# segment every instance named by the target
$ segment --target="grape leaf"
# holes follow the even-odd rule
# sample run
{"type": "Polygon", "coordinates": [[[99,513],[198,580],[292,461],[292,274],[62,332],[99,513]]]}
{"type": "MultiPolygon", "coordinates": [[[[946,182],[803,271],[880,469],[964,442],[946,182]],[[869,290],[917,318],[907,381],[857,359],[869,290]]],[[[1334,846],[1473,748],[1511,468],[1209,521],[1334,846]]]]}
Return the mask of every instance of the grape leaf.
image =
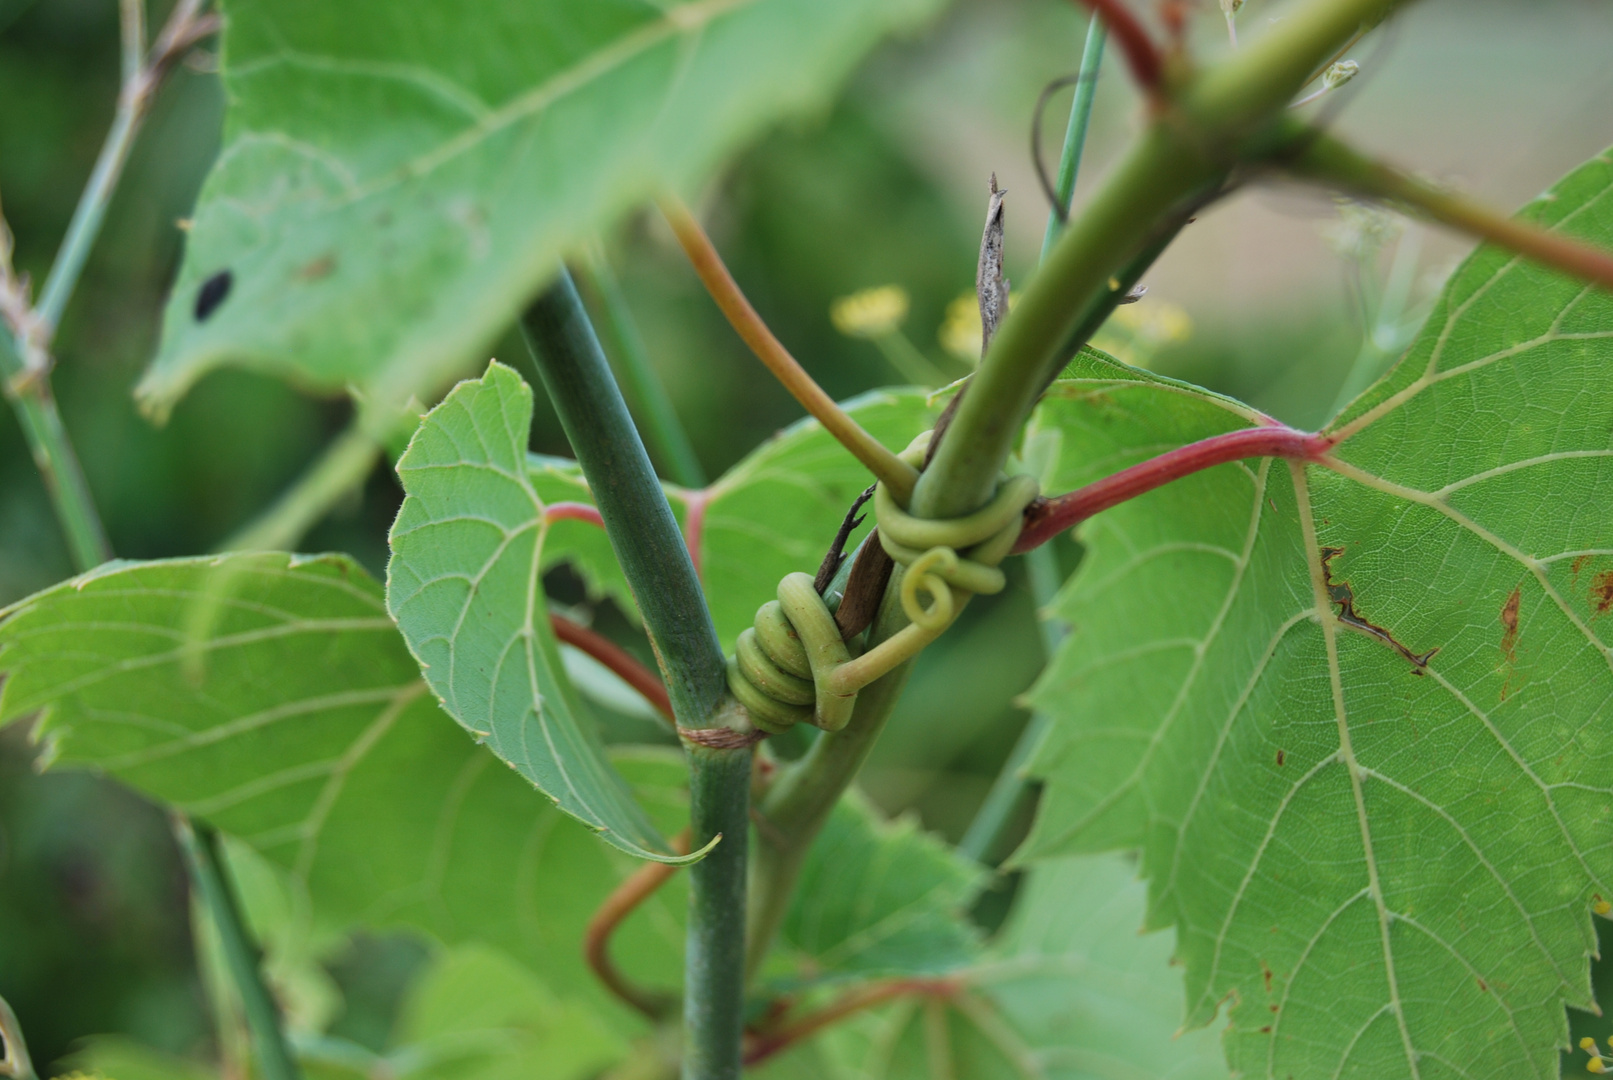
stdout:
{"type": "Polygon", "coordinates": [[[482,379],[463,382],[425,417],[396,469],[407,494],[390,534],[387,604],[426,678],[451,716],[564,809],[628,853],[670,863],[699,857],[674,855],[607,759],[596,725],[564,671],[548,616],[539,572],[549,517],[527,471],[527,450],[533,393],[513,370],[494,362],[482,379]]]}
{"type": "Polygon", "coordinates": [[[983,882],[982,870],[937,839],[922,832],[911,818],[888,821],[854,789],[842,797],[809,852],[782,932],[787,943],[808,957],[809,972],[820,975],[877,975],[934,974],[963,967],[979,956],[978,936],[965,914],[983,882]]]}
{"type": "MultiPolygon", "coordinates": [[[[140,564],[116,563],[22,601],[0,620],[0,724],[42,712],[36,730],[58,765],[94,768],[237,836],[285,872],[292,892],[327,923],[416,928],[445,942],[485,942],[537,969],[555,992],[581,996],[622,1031],[642,1030],[642,1022],[607,996],[587,970],[576,944],[597,905],[639,864],[599,841],[443,716],[385,610],[381,586],[346,557],[245,554],[140,564]],[[194,612],[211,603],[218,614],[199,627],[194,612]]],[[[681,887],[674,881],[619,930],[616,946],[634,958],[633,972],[652,983],[677,985],[682,958],[681,887]]],[[[685,773],[677,753],[646,753],[616,759],[664,829],[686,820],[685,773]]]]}
{"type": "Polygon", "coordinates": [[[773,118],[824,104],[830,89],[883,34],[917,24],[940,7],[940,0],[498,0],[478,5],[473,19],[456,0],[346,0],[241,0],[230,5],[221,66],[229,105],[223,150],[199,198],[156,361],[138,388],[147,405],[165,410],[208,370],[235,362],[335,391],[356,383],[386,400],[430,395],[497,335],[556,267],[560,256],[640,200],[694,184],[730,150],[773,118]],[[220,302],[197,304],[208,283],[220,302]]]}
{"type": "Polygon", "coordinates": [[[957,974],[958,989],[931,998],[915,997],[835,1028],[762,1074],[780,1080],[795,1075],[850,1080],[928,1080],[939,1076],[974,1080],[1224,1080],[1227,1074],[1214,1032],[1196,1031],[1173,1037],[1184,1002],[1179,976],[1166,965],[1171,949],[1169,935],[1139,935],[1145,893],[1128,858],[1114,855],[1051,858],[1031,869],[1003,935],[975,965],[957,974]]]}
{"type": "MultiPolygon", "coordinates": [[[[1483,247],[1457,272],[1407,356],[1326,430],[1340,441],[1324,463],[1301,466],[1269,459],[1216,467],[1098,516],[1084,528],[1087,557],[1055,607],[1075,629],[1030,697],[1056,721],[1032,766],[1049,783],[1024,857],[1142,845],[1152,925],[1177,925],[1192,1023],[1204,1023],[1229,1003],[1228,1056],[1234,1068],[1259,1077],[1555,1077],[1567,1030],[1563,1003],[1592,1008],[1587,959],[1595,944],[1590,909],[1613,891],[1610,704],[1613,666],[1613,298],[1502,252],[1483,247]]],[[[1059,384],[1036,424],[1059,435],[1054,491],[1073,486],[1182,443],[1249,424],[1249,411],[1182,387],[1093,376],[1059,384]]],[[[1606,246],[1613,242],[1613,162],[1603,156],[1576,170],[1523,215],[1606,246]]]]}

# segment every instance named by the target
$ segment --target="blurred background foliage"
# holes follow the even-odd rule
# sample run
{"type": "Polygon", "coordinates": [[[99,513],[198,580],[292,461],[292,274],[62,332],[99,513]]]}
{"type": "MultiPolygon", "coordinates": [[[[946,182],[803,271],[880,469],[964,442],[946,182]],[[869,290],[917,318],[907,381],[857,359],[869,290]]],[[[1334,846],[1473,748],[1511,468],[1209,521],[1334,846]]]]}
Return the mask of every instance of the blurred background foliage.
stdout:
{"type": "MultiPolygon", "coordinates": [[[[768,134],[711,184],[700,201],[715,237],[759,311],[837,398],[903,380],[890,355],[912,349],[949,379],[968,368],[944,343],[949,304],[971,292],[987,175],[995,171],[1009,191],[1007,273],[1021,283],[1032,274],[1047,214],[1027,148],[1032,107],[1043,85],[1075,67],[1086,20],[1062,0],[963,0],[925,33],[876,52],[830,112],[768,134]],[[842,335],[829,318],[835,298],[886,284],[906,294],[898,338],[842,335]]],[[[58,338],[57,392],[118,554],[145,559],[206,551],[254,515],[339,432],[351,408],[248,373],[208,377],[159,429],[137,413],[128,394],[156,343],[160,306],[179,259],[184,218],[218,146],[225,97],[204,53],[162,92],[58,338]]],[[[1289,422],[1313,427],[1391,360],[1466,242],[1287,187],[1257,187],[1206,213],[1146,278],[1150,294],[1101,340],[1126,358],[1240,397],[1289,422]]],[[[162,1050],[208,1057],[216,1042],[191,937],[184,879],[161,812],[116,786],[85,775],[36,773],[34,747],[18,729],[0,736],[0,991],[18,1010],[44,1076],[89,1035],[119,1035],[162,1050]]],[[[1336,123],[1361,144],[1510,208],[1613,140],[1605,104],[1613,97],[1613,6],[1601,0],[1426,0],[1356,54],[1364,73],[1327,103],[1336,123]]],[[[15,236],[18,269],[42,279],[110,120],[118,81],[115,0],[0,0],[0,199],[15,236]]],[[[927,826],[956,839],[1026,718],[1013,699],[1037,674],[1041,647],[1028,588],[1020,581],[1004,595],[973,606],[951,635],[928,652],[863,781],[888,812],[916,808],[927,826]]],[[[608,254],[707,473],[714,476],[800,413],[754,362],[708,302],[659,220],[646,214],[607,237],[608,254]]],[[[376,1051],[386,1047],[402,989],[427,957],[423,945],[403,938],[365,935],[331,942],[282,989],[328,1014],[328,1031],[376,1051]]],[[[11,412],[0,410],[0,605],[69,576],[68,557],[11,412]]],[[[346,549],[379,573],[400,492],[389,471],[382,470],[304,541],[305,550],[346,549]]],[[[1131,129],[1138,103],[1117,64],[1104,70],[1077,206],[1131,129]]],[[[128,1043],[104,1043],[100,1060],[126,1080],[148,1066],[128,1043]]],[[[1216,4],[1207,0],[1193,34],[1206,53],[1227,48],[1216,4]]],[[[566,454],[556,422],[539,406],[533,449],[566,454]]],[[[1281,12],[1281,0],[1249,0],[1244,32],[1281,12]]],[[[1069,101],[1065,91],[1048,110],[1050,157],[1069,101]]],[[[624,636],[632,626],[617,613],[597,611],[595,623],[624,636]]],[[[1575,1015],[1575,1034],[1608,1035],[1608,1022],[1575,1015]]],[[[579,602],[581,591],[563,576],[550,583],[559,600],[579,602]]],[[[988,924],[1001,916],[1001,891],[979,913],[988,924]]],[[[514,359],[522,346],[512,334],[493,353],[514,359]]]]}

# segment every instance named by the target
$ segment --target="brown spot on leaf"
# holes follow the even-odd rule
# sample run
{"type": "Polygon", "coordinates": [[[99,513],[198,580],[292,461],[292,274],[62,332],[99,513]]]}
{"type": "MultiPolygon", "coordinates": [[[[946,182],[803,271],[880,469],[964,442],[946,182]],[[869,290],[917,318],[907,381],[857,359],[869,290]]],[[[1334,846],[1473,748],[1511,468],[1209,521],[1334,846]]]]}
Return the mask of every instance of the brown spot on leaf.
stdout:
{"type": "Polygon", "coordinates": [[[1321,551],[1321,562],[1329,599],[1340,608],[1339,619],[1342,623],[1393,648],[1412,664],[1414,673],[1422,674],[1431,658],[1440,650],[1436,647],[1420,654],[1416,653],[1393,636],[1388,630],[1369,621],[1356,611],[1353,590],[1348,582],[1334,582],[1331,560],[1344,552],[1344,548],[1324,547],[1321,551]]]}
{"type": "Polygon", "coordinates": [[[1477,983],[1481,991],[1487,993],[1489,989],[1485,981],[1481,977],[1476,977],[1477,983]]]}
{"type": "Polygon", "coordinates": [[[326,254],[308,263],[297,270],[294,276],[300,280],[307,282],[317,281],[329,276],[334,270],[336,266],[336,260],[333,254],[326,254]]]}
{"type": "Polygon", "coordinates": [[[1280,1005],[1276,1003],[1269,1004],[1269,1008],[1272,1013],[1276,1013],[1280,1011],[1280,1005]]]}
{"type": "Polygon", "coordinates": [[[1604,571],[1596,575],[1592,580],[1590,595],[1597,616],[1605,615],[1613,610],[1613,571],[1604,571]]]}
{"type": "Polygon", "coordinates": [[[1263,1026],[1259,1029],[1261,1034],[1269,1034],[1272,1029],[1270,1025],[1265,1025],[1267,1026],[1263,1026]]]}
{"type": "Polygon", "coordinates": [[[1276,750],[1276,758],[1275,758],[1277,766],[1282,767],[1285,763],[1285,752],[1281,749],[1276,750]]]}
{"type": "Polygon", "coordinates": [[[1591,557],[1589,554],[1582,554],[1574,559],[1571,565],[1572,580],[1577,584],[1578,579],[1582,570],[1591,557]]]}
{"type": "Polygon", "coordinates": [[[1518,633],[1518,617],[1521,598],[1521,589],[1515,586],[1501,610],[1500,617],[1504,630],[1501,647],[1509,663],[1516,663],[1515,649],[1518,633]]]}
{"type": "Polygon", "coordinates": [[[1266,992],[1270,994],[1272,987],[1273,973],[1265,961],[1261,960],[1260,963],[1261,970],[1266,992]]]}

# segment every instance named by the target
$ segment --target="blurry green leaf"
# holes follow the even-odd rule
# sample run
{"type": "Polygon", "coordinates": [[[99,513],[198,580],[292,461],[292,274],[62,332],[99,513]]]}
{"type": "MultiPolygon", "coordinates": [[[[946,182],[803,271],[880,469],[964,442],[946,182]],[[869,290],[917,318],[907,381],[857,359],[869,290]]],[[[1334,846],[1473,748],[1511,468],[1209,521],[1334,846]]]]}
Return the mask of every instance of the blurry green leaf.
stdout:
{"type": "MultiPolygon", "coordinates": [[[[1486,247],[1459,270],[1407,358],[1328,429],[1342,439],[1326,467],[1267,460],[1219,466],[1103,514],[1084,528],[1088,556],[1056,607],[1075,629],[1031,697],[1057,721],[1033,766],[1049,783],[1025,857],[1143,844],[1153,925],[1178,925],[1191,1022],[1205,1023],[1230,1001],[1229,1060],[1248,1074],[1305,1077],[1555,1076],[1567,1004],[1590,1009],[1591,905],[1613,895],[1613,795],[1606,778],[1613,759],[1613,632],[1613,297],[1486,247]]],[[[1088,379],[1062,384],[1037,423],[1063,439],[1054,471],[1060,490],[1186,442],[1250,423],[1247,412],[1178,385],[1088,379]]],[[[1525,211],[1530,219],[1613,245],[1613,163],[1599,157],[1525,211]]]]}
{"type": "Polygon", "coordinates": [[[979,940],[966,911],[982,883],[983,871],[936,838],[922,832],[912,817],[889,821],[853,789],[842,798],[809,852],[782,932],[787,943],[808,957],[809,973],[832,975],[936,974],[965,966],[979,955],[979,940]]]}
{"type": "Polygon", "coordinates": [[[843,1023],[761,1075],[781,1079],[798,1075],[837,1080],[928,1080],[937,1077],[1002,1080],[1224,1080],[1227,1074],[1215,1034],[1207,1030],[1175,1035],[1184,1003],[1179,974],[1169,967],[1170,935],[1140,935],[1145,893],[1128,858],[1108,855],[1053,859],[1031,870],[1017,906],[999,941],[977,965],[959,974],[957,989],[934,997],[909,997],[879,1011],[843,1023]],[[803,1057],[813,1061],[813,1071],[796,1067],[803,1057]]]}
{"type": "Polygon", "coordinates": [[[561,1000],[535,974],[499,952],[480,946],[464,946],[448,952],[425,973],[405,1007],[397,1051],[390,1055],[400,1072],[418,1080],[509,1080],[536,1076],[553,1080],[594,1076],[621,1056],[621,1043],[592,1013],[574,1000],[561,1000]]]}
{"type": "Polygon", "coordinates": [[[219,1080],[218,1072],[199,1063],[154,1049],[120,1036],[94,1036],[80,1046],[65,1063],[71,1069],[60,1075],[69,1075],[71,1071],[114,1080],[219,1080]]]}
{"type": "Polygon", "coordinates": [[[407,494],[389,537],[393,554],[388,571],[388,605],[424,674],[449,714],[566,811],[599,831],[604,839],[632,854],[675,863],[689,858],[674,855],[607,759],[596,726],[564,671],[549,621],[539,570],[546,529],[545,505],[528,477],[526,448],[532,411],[532,392],[514,371],[494,362],[482,379],[462,383],[425,417],[396,469],[407,494]]]}
{"type": "MultiPolygon", "coordinates": [[[[291,897],[322,921],[415,927],[448,943],[475,941],[494,945],[539,971],[554,991],[580,996],[628,1031],[643,1024],[607,997],[587,970],[577,944],[592,912],[637,863],[604,845],[441,715],[385,610],[381,586],[345,557],[246,554],[107,567],[28,599],[0,621],[0,722],[44,711],[38,730],[60,765],[92,767],[232,833],[287,873],[291,897]],[[186,634],[200,605],[216,605],[213,623],[186,634]]],[[[675,880],[619,931],[618,944],[644,980],[675,985],[682,967],[681,886],[675,880]]],[[[683,766],[675,753],[643,753],[617,761],[663,828],[676,828],[686,816],[683,766]]]]}
{"type": "Polygon", "coordinates": [[[355,382],[401,401],[411,392],[429,395],[511,321],[566,251],[657,191],[689,187],[746,137],[779,115],[819,106],[860,56],[889,31],[912,26],[939,8],[939,0],[706,0],[648,4],[633,0],[493,0],[470,17],[453,0],[354,0],[335,6],[315,0],[244,0],[229,7],[223,73],[231,103],[223,152],[201,195],[156,361],[139,390],[148,403],[166,409],[203,373],[224,363],[242,363],[333,390],[355,382]],[[200,319],[195,308],[203,283],[229,273],[228,296],[200,319]]]}

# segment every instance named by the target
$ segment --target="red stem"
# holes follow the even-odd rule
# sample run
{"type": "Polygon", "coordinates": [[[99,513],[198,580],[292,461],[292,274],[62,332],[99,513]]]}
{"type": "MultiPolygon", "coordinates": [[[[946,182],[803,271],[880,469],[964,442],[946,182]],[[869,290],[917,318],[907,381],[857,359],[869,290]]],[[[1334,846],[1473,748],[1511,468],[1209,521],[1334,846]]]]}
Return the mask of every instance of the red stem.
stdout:
{"type": "MultiPolygon", "coordinates": [[[[676,1003],[671,995],[637,986],[616,967],[609,954],[609,940],[622,921],[664,884],[680,867],[664,863],[646,862],[628,877],[610,894],[592,917],[585,932],[584,955],[590,967],[605,986],[621,1000],[653,1021],[661,1020],[676,1003]]],[[[674,848],[681,853],[687,852],[689,832],[686,828],[674,841],[674,848]]]]}
{"type": "Polygon", "coordinates": [[[600,512],[594,505],[580,502],[557,502],[547,506],[544,511],[546,521],[568,520],[583,521],[603,529],[604,525],[600,512]]]}
{"type": "Polygon", "coordinates": [[[952,997],[961,987],[959,980],[944,978],[911,978],[872,983],[853,989],[823,1008],[783,1028],[755,1036],[747,1045],[743,1064],[750,1066],[758,1063],[846,1017],[868,1008],[903,996],[952,997]]]}
{"type": "Polygon", "coordinates": [[[1049,499],[1039,499],[1026,508],[1024,526],[1014,552],[1027,552],[1094,515],[1182,477],[1218,465],[1252,457],[1272,457],[1319,462],[1338,440],[1330,436],[1303,432],[1280,426],[1263,426],[1230,432],[1183,446],[1064,495],[1049,499]]]}
{"type": "Polygon", "coordinates": [[[1163,65],[1161,56],[1147,32],[1121,0],[1079,0],[1107,24],[1109,30],[1119,44],[1135,79],[1140,85],[1151,92],[1156,91],[1161,83],[1163,65]]]}
{"type": "Polygon", "coordinates": [[[668,693],[662,681],[619,645],[598,633],[558,614],[550,613],[550,622],[556,636],[561,641],[577,648],[601,663],[626,682],[670,721],[674,720],[668,693]]]}

